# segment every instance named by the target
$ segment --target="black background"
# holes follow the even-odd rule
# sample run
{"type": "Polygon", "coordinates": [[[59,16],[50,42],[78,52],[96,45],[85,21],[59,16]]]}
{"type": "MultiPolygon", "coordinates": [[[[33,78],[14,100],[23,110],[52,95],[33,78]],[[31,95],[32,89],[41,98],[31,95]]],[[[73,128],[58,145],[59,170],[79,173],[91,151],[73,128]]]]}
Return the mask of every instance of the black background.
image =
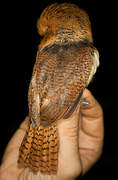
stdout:
{"type": "MultiPolygon", "coordinates": [[[[52,0],[48,1],[45,0],[41,1],[33,1],[29,3],[19,2],[8,3],[3,5],[2,20],[3,25],[1,27],[2,32],[1,35],[1,67],[1,91],[2,89],[1,97],[1,101],[0,134],[1,132],[0,141],[0,159],[1,159],[5,148],[8,142],[15,131],[28,113],[27,98],[27,94],[33,66],[35,62],[37,47],[40,41],[40,37],[37,33],[36,27],[36,23],[37,19],[44,8],[48,5],[52,3],[58,1],[52,0]]],[[[117,110],[117,64],[117,56],[118,52],[117,47],[117,5],[110,1],[105,1],[103,5],[103,1],[69,0],[65,2],[68,2],[74,3],[78,5],[82,8],[86,10],[90,17],[92,24],[93,36],[94,40],[94,44],[99,51],[100,55],[100,62],[101,64],[94,79],[89,88],[102,106],[104,111],[104,115],[105,137],[104,144],[103,153],[99,161],[94,166],[82,179],[84,180],[89,179],[91,180],[99,178],[111,178],[118,177],[117,171],[118,163],[117,131],[118,127],[117,110]]],[[[61,0],[57,2],[64,2],[61,0]]]]}

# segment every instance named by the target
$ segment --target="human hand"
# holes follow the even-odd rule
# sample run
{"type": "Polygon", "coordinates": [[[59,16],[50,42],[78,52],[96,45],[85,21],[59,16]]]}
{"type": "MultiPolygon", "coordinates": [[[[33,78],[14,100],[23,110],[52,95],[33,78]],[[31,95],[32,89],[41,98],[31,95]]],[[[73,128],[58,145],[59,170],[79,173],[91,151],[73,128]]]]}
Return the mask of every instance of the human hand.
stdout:
{"type": "Polygon", "coordinates": [[[25,120],[20,126],[10,141],[5,151],[0,169],[0,180],[57,180],[72,180],[81,174],[85,174],[94,164],[99,158],[101,154],[102,150],[104,133],[103,120],[103,115],[102,108],[86,88],[82,97],[87,99],[86,100],[90,102],[90,104],[83,106],[78,106],[75,111],[70,118],[58,121],[57,125],[59,133],[60,143],[58,169],[57,175],[42,175],[39,171],[37,174],[33,174],[28,168],[24,169],[19,169],[17,163],[19,148],[26,131],[28,122],[28,116],[25,120]]]}

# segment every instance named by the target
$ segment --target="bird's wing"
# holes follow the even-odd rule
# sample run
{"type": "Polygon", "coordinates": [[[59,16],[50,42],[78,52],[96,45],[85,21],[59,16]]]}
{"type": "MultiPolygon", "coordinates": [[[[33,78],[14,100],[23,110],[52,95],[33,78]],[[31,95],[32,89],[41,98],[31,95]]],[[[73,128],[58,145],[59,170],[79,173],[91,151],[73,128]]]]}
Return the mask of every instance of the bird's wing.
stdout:
{"type": "Polygon", "coordinates": [[[52,46],[52,47],[45,49],[41,52],[39,56],[40,60],[37,64],[37,82],[39,86],[39,95],[41,99],[41,118],[44,120],[50,121],[52,122],[58,119],[63,118],[68,118],[72,113],[80,100],[83,91],[86,86],[88,85],[96,71],[98,64],[99,66],[99,61],[98,54],[97,50],[88,46],[82,47],[68,47],[70,48],[58,47],[52,46]]]}

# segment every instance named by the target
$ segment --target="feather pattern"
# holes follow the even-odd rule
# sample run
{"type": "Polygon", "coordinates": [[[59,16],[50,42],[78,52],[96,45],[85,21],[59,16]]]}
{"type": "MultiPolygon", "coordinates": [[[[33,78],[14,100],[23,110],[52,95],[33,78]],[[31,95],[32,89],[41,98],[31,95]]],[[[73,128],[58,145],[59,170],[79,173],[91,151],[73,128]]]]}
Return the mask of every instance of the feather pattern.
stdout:
{"type": "Polygon", "coordinates": [[[29,114],[29,124],[24,138],[21,144],[19,151],[19,157],[18,162],[21,166],[30,168],[34,173],[39,171],[43,174],[56,174],[58,170],[59,137],[58,132],[57,125],[57,121],[61,119],[61,118],[66,119],[71,116],[80,100],[83,92],[90,82],[99,64],[99,56],[98,51],[94,47],[92,43],[92,38],[90,24],[88,16],[85,12],[75,5],[69,3],[57,4],[49,6],[42,14],[38,22],[39,33],[44,36],[41,42],[37,55],[29,88],[28,96],[29,114]],[[65,19],[69,19],[67,24],[65,19]]]}

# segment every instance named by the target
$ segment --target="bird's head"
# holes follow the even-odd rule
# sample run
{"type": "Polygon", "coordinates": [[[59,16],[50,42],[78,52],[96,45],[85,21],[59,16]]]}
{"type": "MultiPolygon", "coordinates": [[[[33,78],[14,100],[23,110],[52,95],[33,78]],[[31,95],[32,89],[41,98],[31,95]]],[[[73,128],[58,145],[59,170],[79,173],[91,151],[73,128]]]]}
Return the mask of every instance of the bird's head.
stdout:
{"type": "Polygon", "coordinates": [[[82,9],[77,6],[78,5],[67,3],[63,3],[61,4],[55,3],[45,8],[37,22],[38,33],[42,36],[43,36],[43,38],[40,45],[40,49],[44,48],[46,46],[54,43],[61,44],[63,43],[64,44],[71,42],[78,42],[86,39],[87,41],[91,42],[94,40],[92,39],[91,24],[89,18],[86,12],[82,9]]]}

